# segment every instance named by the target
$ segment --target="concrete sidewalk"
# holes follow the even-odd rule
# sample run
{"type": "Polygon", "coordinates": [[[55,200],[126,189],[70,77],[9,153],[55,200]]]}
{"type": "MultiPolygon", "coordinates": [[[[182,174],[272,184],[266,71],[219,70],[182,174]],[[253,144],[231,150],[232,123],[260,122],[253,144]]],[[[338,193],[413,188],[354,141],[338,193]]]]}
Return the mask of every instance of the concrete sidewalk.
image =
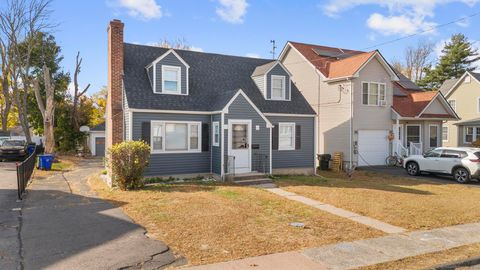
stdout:
{"type": "Polygon", "coordinates": [[[304,270],[323,269],[351,269],[400,259],[449,249],[460,246],[472,244],[480,242],[480,223],[473,223],[423,231],[417,231],[401,234],[394,234],[383,237],[361,240],[350,242],[328,245],[317,248],[307,249],[303,251],[281,253],[244,259],[240,260],[216,264],[186,268],[189,270],[218,270],[222,269],[245,270],[261,270],[274,269],[279,270],[300,269],[304,270]]]}
{"type": "Polygon", "coordinates": [[[101,169],[101,162],[96,160],[79,163],[79,168],[69,173],[61,174],[42,180],[35,180],[30,187],[22,211],[21,242],[22,240],[23,269],[155,269],[175,263],[175,258],[171,250],[164,243],[145,237],[145,230],[134,222],[123,213],[121,209],[111,203],[100,199],[91,192],[86,182],[88,176],[101,169]]]}

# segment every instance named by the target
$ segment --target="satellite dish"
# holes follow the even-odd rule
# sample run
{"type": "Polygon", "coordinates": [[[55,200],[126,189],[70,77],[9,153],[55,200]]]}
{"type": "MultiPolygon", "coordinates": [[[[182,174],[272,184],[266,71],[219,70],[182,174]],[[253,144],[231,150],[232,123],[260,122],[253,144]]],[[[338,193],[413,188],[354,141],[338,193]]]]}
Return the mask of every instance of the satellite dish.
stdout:
{"type": "Polygon", "coordinates": [[[79,130],[81,131],[79,132],[89,132],[90,130],[91,129],[87,126],[81,126],[79,130]]]}

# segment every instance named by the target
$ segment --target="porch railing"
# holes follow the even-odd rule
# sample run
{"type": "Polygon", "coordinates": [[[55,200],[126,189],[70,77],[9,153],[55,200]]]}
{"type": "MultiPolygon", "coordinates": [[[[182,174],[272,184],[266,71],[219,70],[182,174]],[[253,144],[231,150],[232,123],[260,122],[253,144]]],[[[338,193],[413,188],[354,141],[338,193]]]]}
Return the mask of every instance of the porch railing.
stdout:
{"type": "Polygon", "coordinates": [[[402,157],[406,157],[409,156],[409,149],[403,145],[401,141],[397,140],[395,144],[395,148],[394,152],[398,155],[402,157]]]}
{"type": "Polygon", "coordinates": [[[253,170],[255,170],[260,173],[267,174],[269,171],[269,156],[264,154],[258,153],[253,153],[253,170]]]}
{"type": "Polygon", "coordinates": [[[419,143],[410,142],[409,145],[409,151],[410,155],[422,155],[423,153],[423,146],[421,142],[419,143]]]}

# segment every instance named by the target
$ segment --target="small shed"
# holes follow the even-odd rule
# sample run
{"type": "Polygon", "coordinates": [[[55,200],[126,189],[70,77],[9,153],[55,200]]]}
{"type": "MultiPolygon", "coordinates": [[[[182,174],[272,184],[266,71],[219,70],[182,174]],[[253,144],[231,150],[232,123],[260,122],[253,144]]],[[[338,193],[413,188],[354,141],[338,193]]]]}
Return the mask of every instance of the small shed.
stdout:
{"type": "Polygon", "coordinates": [[[91,128],[89,132],[88,140],[88,144],[90,149],[93,156],[98,156],[102,157],[105,156],[106,149],[105,148],[105,122],[102,123],[97,125],[91,128]]]}

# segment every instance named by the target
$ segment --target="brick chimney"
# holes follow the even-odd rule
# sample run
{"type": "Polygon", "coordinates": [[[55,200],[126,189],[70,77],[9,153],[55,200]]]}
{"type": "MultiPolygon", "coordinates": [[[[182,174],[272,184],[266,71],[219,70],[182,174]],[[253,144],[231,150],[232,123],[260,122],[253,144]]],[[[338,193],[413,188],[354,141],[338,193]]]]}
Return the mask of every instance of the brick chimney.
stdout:
{"type": "Polygon", "coordinates": [[[122,142],[124,137],[123,132],[123,121],[122,92],[124,63],[124,45],[123,34],[124,24],[119,20],[115,19],[110,22],[107,30],[108,34],[108,82],[106,110],[106,147],[107,149],[113,145],[122,142]]]}

